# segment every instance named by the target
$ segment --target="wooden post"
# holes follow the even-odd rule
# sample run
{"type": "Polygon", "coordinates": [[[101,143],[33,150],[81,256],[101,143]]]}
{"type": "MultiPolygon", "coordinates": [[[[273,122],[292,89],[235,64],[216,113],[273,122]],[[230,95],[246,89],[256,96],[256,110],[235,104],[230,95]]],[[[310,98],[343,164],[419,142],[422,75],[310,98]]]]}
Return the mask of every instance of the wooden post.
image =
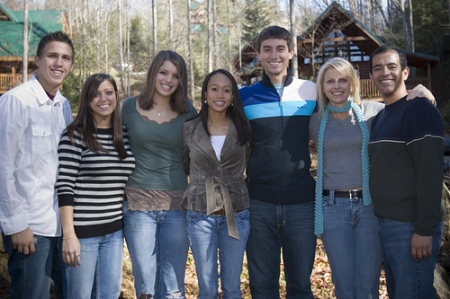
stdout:
{"type": "Polygon", "coordinates": [[[427,63],[427,74],[428,84],[427,88],[431,91],[431,68],[430,63],[427,63]]]}
{"type": "Polygon", "coordinates": [[[11,88],[15,87],[15,83],[16,71],[15,67],[12,67],[12,73],[11,84],[10,88],[11,88]]]}

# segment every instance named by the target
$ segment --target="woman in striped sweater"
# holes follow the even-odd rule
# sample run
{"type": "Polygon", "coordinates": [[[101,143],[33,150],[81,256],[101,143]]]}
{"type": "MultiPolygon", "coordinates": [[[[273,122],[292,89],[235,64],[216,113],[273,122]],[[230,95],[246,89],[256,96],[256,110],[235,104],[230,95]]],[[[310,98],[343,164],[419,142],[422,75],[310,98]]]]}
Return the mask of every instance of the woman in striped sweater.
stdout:
{"type": "Polygon", "coordinates": [[[61,221],[63,230],[62,247],[64,290],[64,298],[118,298],[120,294],[123,249],[122,218],[122,210],[124,189],[129,177],[135,166],[135,161],[128,143],[127,131],[123,127],[117,107],[118,93],[116,83],[112,77],[106,74],[94,74],[87,79],[82,88],[79,112],[73,123],[68,126],[59,144],[59,174],[56,186],[59,200],[61,221]]]}

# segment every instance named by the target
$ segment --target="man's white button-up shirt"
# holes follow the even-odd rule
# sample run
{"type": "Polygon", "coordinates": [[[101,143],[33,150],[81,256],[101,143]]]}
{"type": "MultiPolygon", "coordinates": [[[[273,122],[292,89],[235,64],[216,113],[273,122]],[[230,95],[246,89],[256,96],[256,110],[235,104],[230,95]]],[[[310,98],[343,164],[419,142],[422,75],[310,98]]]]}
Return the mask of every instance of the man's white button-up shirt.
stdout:
{"type": "Polygon", "coordinates": [[[58,91],[52,102],[34,75],[29,81],[9,91],[0,97],[0,227],[4,235],[9,235],[20,232],[29,227],[34,234],[45,236],[61,236],[61,229],[57,196],[54,190],[58,169],[58,144],[64,129],[73,120],[69,102],[58,91]]]}

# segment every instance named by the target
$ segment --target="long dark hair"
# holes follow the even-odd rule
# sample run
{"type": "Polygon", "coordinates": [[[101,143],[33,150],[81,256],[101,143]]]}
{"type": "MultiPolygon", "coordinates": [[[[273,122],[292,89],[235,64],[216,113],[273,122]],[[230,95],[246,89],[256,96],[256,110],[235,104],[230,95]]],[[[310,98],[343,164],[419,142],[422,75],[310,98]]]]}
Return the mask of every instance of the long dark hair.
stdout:
{"type": "Polygon", "coordinates": [[[179,77],[179,84],[176,90],[172,94],[170,100],[170,108],[174,111],[180,114],[188,113],[188,108],[187,104],[188,100],[187,93],[187,72],[184,60],[178,53],[169,50],[165,50],[160,52],[154,57],[147,74],[147,78],[143,91],[136,97],[140,107],[145,110],[150,110],[153,106],[153,97],[155,90],[155,81],[159,70],[163,63],[167,60],[173,63],[177,70],[179,77]]]}
{"type": "Polygon", "coordinates": [[[205,103],[206,97],[207,87],[210,80],[214,75],[219,73],[223,74],[229,78],[232,84],[232,93],[234,97],[233,104],[228,107],[226,112],[230,117],[234,124],[237,132],[238,142],[241,146],[245,144],[250,141],[251,137],[251,127],[249,122],[245,114],[243,106],[236,81],[232,75],[227,71],[223,69],[219,69],[214,71],[207,75],[204,81],[202,89],[201,100],[202,106],[198,116],[202,119],[203,126],[208,136],[211,136],[207,126],[208,114],[208,105],[209,104],[205,103]]]}
{"type": "MultiPolygon", "coordinates": [[[[115,80],[110,75],[101,73],[92,75],[84,82],[80,98],[80,106],[79,111],[74,121],[66,127],[68,138],[74,143],[74,131],[78,132],[89,150],[96,152],[108,152],[98,141],[94,136],[97,132],[95,120],[90,105],[96,94],[101,83],[108,80],[112,85],[116,93],[116,99],[118,96],[118,89],[115,80]]],[[[121,159],[127,158],[127,154],[123,140],[123,136],[122,123],[118,106],[116,108],[112,114],[110,122],[113,136],[113,144],[121,159]]]]}

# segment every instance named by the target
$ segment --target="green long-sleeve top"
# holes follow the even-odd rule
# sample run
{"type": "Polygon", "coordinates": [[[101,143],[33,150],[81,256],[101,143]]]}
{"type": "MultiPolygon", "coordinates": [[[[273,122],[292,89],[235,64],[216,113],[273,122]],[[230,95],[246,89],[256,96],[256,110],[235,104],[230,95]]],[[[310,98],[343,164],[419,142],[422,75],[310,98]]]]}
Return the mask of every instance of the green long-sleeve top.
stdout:
{"type": "Polygon", "coordinates": [[[187,186],[187,179],[182,162],[182,134],[181,125],[187,120],[198,114],[192,104],[188,103],[188,112],[184,114],[180,114],[173,120],[167,123],[159,124],[147,121],[138,113],[135,103],[135,97],[124,100],[122,111],[123,124],[127,127],[129,134],[129,140],[130,146],[136,161],[136,167],[128,181],[127,186],[132,187],[150,190],[161,191],[168,191],[185,190],[187,186]]]}

